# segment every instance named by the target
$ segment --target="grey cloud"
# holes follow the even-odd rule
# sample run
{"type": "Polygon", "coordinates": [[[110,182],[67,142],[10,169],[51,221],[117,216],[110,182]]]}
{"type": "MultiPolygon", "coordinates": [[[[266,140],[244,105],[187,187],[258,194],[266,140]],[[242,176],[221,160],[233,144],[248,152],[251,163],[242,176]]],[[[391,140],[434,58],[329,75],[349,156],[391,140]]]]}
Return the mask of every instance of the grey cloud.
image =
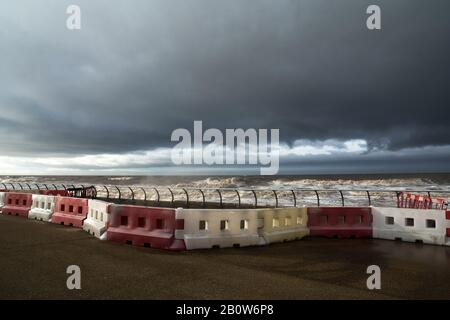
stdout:
{"type": "Polygon", "coordinates": [[[78,0],[82,10],[82,31],[72,32],[65,29],[65,8],[73,2],[52,0],[39,1],[22,1],[0,3],[0,133],[9,137],[0,143],[3,152],[9,154],[38,154],[43,155],[97,153],[120,153],[171,145],[170,134],[176,127],[192,128],[193,120],[203,120],[206,127],[229,128],[280,128],[282,141],[290,144],[297,139],[367,139],[369,147],[401,151],[405,148],[450,144],[449,124],[446,116],[450,102],[450,42],[449,1],[435,0],[432,4],[422,1],[299,0],[215,1],[204,0],[100,1],[78,0]],[[370,3],[382,6],[383,29],[374,33],[365,28],[365,10],[370,3]]]}

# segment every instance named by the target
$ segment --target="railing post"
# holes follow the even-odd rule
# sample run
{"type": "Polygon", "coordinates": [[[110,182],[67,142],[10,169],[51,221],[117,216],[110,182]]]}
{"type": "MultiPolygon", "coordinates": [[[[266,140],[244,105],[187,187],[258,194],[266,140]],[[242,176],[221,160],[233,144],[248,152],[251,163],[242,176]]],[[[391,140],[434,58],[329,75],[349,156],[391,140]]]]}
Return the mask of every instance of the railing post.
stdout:
{"type": "Polygon", "coordinates": [[[219,189],[216,189],[219,195],[220,199],[220,206],[222,209],[223,205],[223,202],[222,195],[219,189]]]}
{"type": "Polygon", "coordinates": [[[108,200],[110,197],[109,188],[108,190],[107,186],[103,186],[105,189],[107,193],[108,194],[106,195],[108,200]]]}
{"type": "Polygon", "coordinates": [[[314,190],[317,198],[317,206],[320,207],[320,198],[317,190],[314,190]]]}
{"type": "Polygon", "coordinates": [[[119,188],[117,187],[119,186],[114,186],[117,190],[119,194],[119,196],[118,200],[121,200],[121,192],[119,188]]]}
{"type": "Polygon", "coordinates": [[[174,206],[174,195],[171,189],[172,188],[168,188],[168,189],[171,194],[171,206],[174,206]]]}
{"type": "Polygon", "coordinates": [[[144,202],[148,201],[147,200],[147,195],[145,190],[142,186],[141,189],[143,191],[144,195],[144,202]]]}
{"type": "Polygon", "coordinates": [[[156,191],[157,197],[157,203],[159,207],[160,204],[160,194],[157,188],[156,187],[152,188],[156,191]]]}
{"type": "Polygon", "coordinates": [[[275,208],[278,208],[278,196],[276,190],[272,190],[274,194],[276,201],[275,208]]]}
{"type": "Polygon", "coordinates": [[[131,192],[132,198],[131,200],[134,201],[135,199],[135,195],[133,189],[130,187],[128,187],[131,192]]]}
{"type": "Polygon", "coordinates": [[[205,196],[203,191],[202,189],[198,189],[202,195],[202,205],[204,209],[206,206],[205,196]]]}
{"type": "Polygon", "coordinates": [[[371,206],[371,198],[370,193],[367,189],[366,193],[367,191],[367,194],[369,206],[371,206]]]}
{"type": "Polygon", "coordinates": [[[340,195],[341,197],[342,207],[344,207],[345,206],[343,193],[342,190],[339,190],[340,195]]]}
{"type": "Polygon", "coordinates": [[[294,190],[291,190],[293,196],[294,202],[294,207],[297,207],[297,202],[296,195],[294,190]]]}
{"type": "Polygon", "coordinates": [[[254,196],[255,202],[254,206],[256,209],[258,205],[258,201],[256,193],[253,189],[251,190],[254,196]]]}
{"type": "Polygon", "coordinates": [[[189,209],[190,202],[189,199],[189,195],[186,189],[184,188],[182,188],[182,189],[186,195],[186,205],[189,209]]]}
{"type": "Polygon", "coordinates": [[[241,206],[241,199],[239,191],[236,189],[235,191],[238,197],[238,208],[242,207],[241,206]]]}

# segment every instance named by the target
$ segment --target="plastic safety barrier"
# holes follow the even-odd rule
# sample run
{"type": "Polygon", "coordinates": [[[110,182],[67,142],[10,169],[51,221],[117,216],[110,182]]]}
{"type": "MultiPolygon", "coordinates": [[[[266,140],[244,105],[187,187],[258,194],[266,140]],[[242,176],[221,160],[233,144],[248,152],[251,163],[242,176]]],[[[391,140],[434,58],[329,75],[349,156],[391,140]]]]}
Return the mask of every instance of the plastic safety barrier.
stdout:
{"type": "Polygon", "coordinates": [[[372,238],[372,219],[371,208],[347,207],[318,207],[316,208],[308,208],[308,228],[309,226],[311,236],[321,236],[331,238],[372,238]]]}
{"type": "Polygon", "coordinates": [[[164,249],[173,250],[185,250],[184,240],[175,239],[175,232],[177,228],[182,229],[182,221],[176,221],[175,213],[175,209],[158,208],[126,205],[120,205],[112,204],[110,207],[110,220],[107,225],[106,238],[108,241],[112,241],[140,246],[164,249]]]}
{"type": "Polygon", "coordinates": [[[449,246],[450,246],[450,212],[448,209],[446,212],[446,245],[449,246]]]}
{"type": "Polygon", "coordinates": [[[260,245],[261,240],[258,234],[258,214],[257,210],[251,209],[185,209],[179,208],[176,212],[176,220],[183,221],[184,229],[180,230],[176,230],[176,238],[184,240],[187,250],[200,249],[207,249],[217,247],[223,248],[226,247],[238,247],[260,245]]]}
{"type": "Polygon", "coordinates": [[[373,234],[374,238],[393,240],[400,240],[408,242],[421,242],[429,244],[435,244],[442,245],[446,244],[446,215],[444,210],[436,210],[432,209],[422,210],[407,208],[389,208],[373,207],[372,210],[374,220],[373,225],[373,234]]]}
{"type": "Polygon", "coordinates": [[[38,195],[32,194],[32,206],[30,212],[29,210],[28,218],[31,219],[39,220],[43,221],[50,222],[55,209],[55,196],[38,195]]]}
{"type": "Polygon", "coordinates": [[[0,192],[0,213],[2,212],[2,208],[5,204],[5,194],[4,192],[0,192]]]}
{"type": "Polygon", "coordinates": [[[448,207],[448,201],[444,198],[432,198],[426,195],[421,195],[406,193],[406,198],[402,191],[397,194],[397,208],[404,208],[427,209],[438,209],[443,210],[448,207]]]}
{"type": "Polygon", "coordinates": [[[88,206],[89,212],[86,220],[84,220],[83,226],[83,230],[84,230],[98,238],[102,239],[102,240],[106,238],[105,230],[106,232],[107,223],[109,220],[109,208],[111,204],[103,201],[95,200],[88,200],[88,206]]]}
{"type": "Polygon", "coordinates": [[[55,211],[52,217],[52,223],[66,225],[82,228],[83,222],[86,218],[88,213],[88,199],[75,198],[65,197],[56,197],[55,211]]]}
{"type": "Polygon", "coordinates": [[[5,196],[5,205],[2,209],[2,214],[14,215],[18,216],[27,217],[32,204],[32,194],[20,193],[14,193],[8,192],[5,196]]]}
{"type": "Polygon", "coordinates": [[[260,223],[262,227],[259,231],[266,244],[297,240],[309,235],[309,230],[307,225],[308,219],[307,208],[277,208],[275,209],[266,209],[258,210],[258,216],[260,219],[260,223]]]}
{"type": "Polygon", "coordinates": [[[64,190],[39,190],[39,194],[43,195],[56,196],[68,196],[68,191],[64,190]]]}

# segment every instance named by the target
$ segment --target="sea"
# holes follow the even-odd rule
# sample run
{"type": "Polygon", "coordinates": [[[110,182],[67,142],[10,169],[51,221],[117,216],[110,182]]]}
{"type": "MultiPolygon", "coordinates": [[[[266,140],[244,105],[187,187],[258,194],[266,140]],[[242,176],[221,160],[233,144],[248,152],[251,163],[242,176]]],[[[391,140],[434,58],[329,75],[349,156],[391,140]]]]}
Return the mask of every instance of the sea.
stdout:
{"type": "Polygon", "coordinates": [[[0,183],[6,184],[8,188],[12,184],[16,189],[25,188],[50,188],[50,189],[75,186],[95,186],[99,196],[114,198],[120,197],[129,198],[133,196],[137,199],[145,197],[150,198],[158,196],[162,199],[186,199],[186,191],[190,201],[199,201],[205,196],[206,200],[212,202],[238,202],[252,204],[256,200],[258,205],[298,206],[321,205],[384,205],[395,206],[397,199],[397,192],[408,191],[438,197],[450,198],[450,173],[425,173],[423,174],[385,174],[331,175],[247,176],[128,176],[85,175],[77,176],[0,176],[0,183]]]}

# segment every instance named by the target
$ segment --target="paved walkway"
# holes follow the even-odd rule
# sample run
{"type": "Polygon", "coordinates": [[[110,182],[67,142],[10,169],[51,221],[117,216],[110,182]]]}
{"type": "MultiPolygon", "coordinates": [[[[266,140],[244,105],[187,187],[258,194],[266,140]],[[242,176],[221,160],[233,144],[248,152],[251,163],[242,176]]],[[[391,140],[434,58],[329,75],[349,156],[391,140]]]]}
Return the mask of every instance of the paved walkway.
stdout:
{"type": "Polygon", "coordinates": [[[74,298],[99,299],[223,299],[300,299],[371,298],[375,299],[392,298],[450,298],[450,247],[429,246],[378,240],[344,240],[310,239],[262,247],[205,250],[190,252],[175,253],[100,241],[79,229],[28,220],[23,218],[0,215],[0,299],[70,299],[74,298]],[[382,272],[382,289],[376,292],[366,289],[366,267],[373,264],[380,265],[382,272]],[[82,271],[81,290],[67,290],[66,285],[66,267],[73,264],[79,265],[82,271]]]}

